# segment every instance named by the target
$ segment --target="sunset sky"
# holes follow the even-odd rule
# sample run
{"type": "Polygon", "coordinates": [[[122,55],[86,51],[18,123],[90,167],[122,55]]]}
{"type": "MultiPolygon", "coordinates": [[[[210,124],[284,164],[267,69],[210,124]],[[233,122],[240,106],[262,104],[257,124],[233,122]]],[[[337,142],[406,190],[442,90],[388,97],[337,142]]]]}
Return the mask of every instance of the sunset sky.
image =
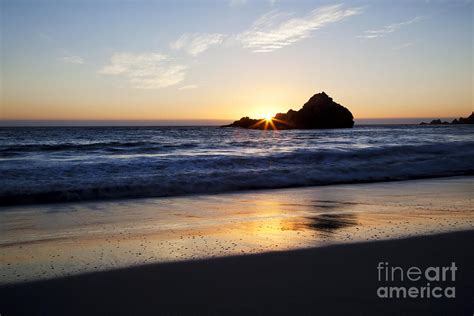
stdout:
{"type": "Polygon", "coordinates": [[[305,1],[253,1],[247,0],[209,1],[7,1],[1,0],[1,97],[0,120],[102,120],[237,119],[245,115],[259,117],[301,107],[314,93],[325,91],[337,102],[347,106],[357,118],[456,117],[469,115],[473,109],[473,1],[357,1],[335,2],[305,1]]]}

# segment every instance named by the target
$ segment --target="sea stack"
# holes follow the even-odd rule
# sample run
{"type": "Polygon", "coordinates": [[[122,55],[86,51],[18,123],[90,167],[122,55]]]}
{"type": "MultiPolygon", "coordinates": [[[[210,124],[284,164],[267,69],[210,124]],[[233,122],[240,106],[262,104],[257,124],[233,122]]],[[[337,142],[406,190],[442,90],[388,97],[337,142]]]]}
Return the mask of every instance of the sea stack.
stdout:
{"type": "Polygon", "coordinates": [[[296,111],[290,109],[287,113],[278,113],[271,120],[261,119],[252,119],[248,117],[244,117],[237,121],[222,127],[238,127],[252,129],[322,129],[345,128],[352,128],[354,124],[353,115],[347,108],[333,101],[325,92],[321,92],[314,95],[306,102],[300,110],[296,111]]]}
{"type": "Polygon", "coordinates": [[[455,125],[470,124],[474,124],[474,112],[472,112],[471,115],[465,118],[461,117],[459,119],[455,119],[450,123],[446,121],[442,121],[439,119],[433,120],[429,123],[421,122],[420,125],[455,125]]]}

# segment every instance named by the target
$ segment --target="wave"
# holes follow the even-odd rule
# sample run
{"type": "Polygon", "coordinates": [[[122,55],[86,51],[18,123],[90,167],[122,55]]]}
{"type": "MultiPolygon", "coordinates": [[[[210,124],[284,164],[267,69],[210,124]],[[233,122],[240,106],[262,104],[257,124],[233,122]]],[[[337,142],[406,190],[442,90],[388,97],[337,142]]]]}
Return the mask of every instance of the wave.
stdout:
{"type": "Polygon", "coordinates": [[[102,161],[95,163],[62,166],[57,164],[38,169],[34,166],[22,167],[27,169],[11,169],[6,175],[13,175],[17,181],[5,189],[0,189],[0,205],[8,205],[63,202],[109,199],[175,196],[191,194],[210,194],[246,190],[284,188],[349,183],[359,183],[468,175],[474,175],[474,142],[454,142],[448,144],[398,145],[373,148],[339,149],[301,149],[289,152],[274,153],[270,152],[266,155],[230,155],[178,156],[171,159],[147,159],[102,161]],[[22,172],[26,175],[30,173],[38,173],[26,180],[22,178],[22,172]]]}
{"type": "Polygon", "coordinates": [[[0,155],[10,156],[21,155],[27,153],[58,152],[68,151],[81,152],[81,151],[88,152],[96,150],[106,152],[129,151],[134,151],[137,153],[146,153],[144,152],[172,149],[181,149],[194,148],[199,145],[195,143],[170,144],[155,142],[145,142],[141,141],[137,142],[122,142],[115,141],[111,142],[77,143],[46,144],[48,143],[33,144],[9,145],[0,147],[0,155]]]}

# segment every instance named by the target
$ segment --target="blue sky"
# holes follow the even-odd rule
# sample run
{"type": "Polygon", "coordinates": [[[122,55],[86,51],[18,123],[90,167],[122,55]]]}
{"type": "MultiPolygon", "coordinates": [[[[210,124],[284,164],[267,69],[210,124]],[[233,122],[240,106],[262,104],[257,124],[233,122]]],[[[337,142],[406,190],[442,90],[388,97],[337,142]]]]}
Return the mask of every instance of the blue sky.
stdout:
{"type": "Polygon", "coordinates": [[[1,55],[2,103],[0,119],[77,119],[81,120],[106,119],[236,119],[244,115],[261,116],[299,107],[313,94],[324,90],[338,102],[350,108],[357,118],[398,117],[446,117],[470,114],[473,109],[472,61],[473,43],[473,1],[353,1],[349,2],[305,1],[1,1],[1,55]]]}

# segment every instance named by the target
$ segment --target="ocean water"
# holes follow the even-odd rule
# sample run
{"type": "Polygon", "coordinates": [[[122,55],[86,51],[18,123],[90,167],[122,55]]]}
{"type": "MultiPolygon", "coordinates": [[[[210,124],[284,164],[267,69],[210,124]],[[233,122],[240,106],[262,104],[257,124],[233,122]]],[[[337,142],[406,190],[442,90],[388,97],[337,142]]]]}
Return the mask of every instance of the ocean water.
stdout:
{"type": "Polygon", "coordinates": [[[211,127],[32,127],[18,128],[8,127],[0,128],[0,205],[28,204],[127,198],[173,196],[188,194],[213,193],[260,189],[412,179],[445,176],[474,175],[474,126],[435,126],[397,125],[373,126],[357,126],[352,129],[320,130],[264,131],[211,127]]]}

